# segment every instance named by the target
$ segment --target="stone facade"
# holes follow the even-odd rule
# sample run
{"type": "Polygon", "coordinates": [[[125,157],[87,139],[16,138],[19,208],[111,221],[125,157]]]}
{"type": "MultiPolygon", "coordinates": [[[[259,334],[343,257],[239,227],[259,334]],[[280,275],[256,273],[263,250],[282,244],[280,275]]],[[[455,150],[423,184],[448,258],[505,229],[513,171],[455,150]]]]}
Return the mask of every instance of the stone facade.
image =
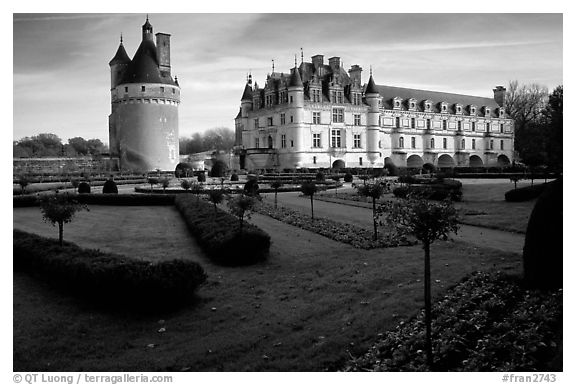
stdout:
{"type": "Polygon", "coordinates": [[[347,72],[342,68],[338,57],[330,58],[327,66],[322,55],[315,55],[310,63],[303,61],[288,74],[274,72],[268,76],[263,89],[249,77],[242,96],[240,111],[235,119],[236,133],[236,152],[241,167],[247,169],[345,167],[377,168],[392,163],[399,167],[420,167],[427,162],[438,167],[468,166],[477,167],[509,165],[513,158],[513,121],[504,113],[503,102],[505,89],[499,86],[494,89],[494,98],[488,98],[413,89],[376,85],[371,73],[368,84],[362,85],[362,68],[355,64],[347,72]]]}
{"type": "Polygon", "coordinates": [[[154,42],[152,26],[147,19],[142,28],[142,41],[132,60],[130,60],[124,49],[122,41],[114,58],[110,61],[111,75],[111,113],[109,117],[110,156],[118,157],[121,169],[125,170],[146,171],[158,169],[165,170],[174,170],[179,160],[178,115],[178,107],[180,103],[180,89],[177,79],[172,80],[170,62],[170,34],[156,33],[156,45],[154,42]]]}

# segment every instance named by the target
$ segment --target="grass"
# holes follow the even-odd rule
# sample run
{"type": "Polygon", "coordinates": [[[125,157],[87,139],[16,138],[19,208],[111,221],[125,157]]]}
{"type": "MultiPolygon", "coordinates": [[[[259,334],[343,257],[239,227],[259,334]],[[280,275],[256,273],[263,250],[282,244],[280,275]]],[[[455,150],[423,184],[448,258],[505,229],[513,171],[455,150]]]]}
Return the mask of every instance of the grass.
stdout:
{"type": "MultiPolygon", "coordinates": [[[[272,236],[272,244],[269,259],[263,264],[238,268],[220,267],[189,251],[185,245],[193,245],[177,212],[165,207],[141,208],[95,207],[65,227],[64,236],[84,247],[119,248],[128,256],[146,254],[149,259],[163,258],[167,253],[200,260],[208,276],[207,283],[198,290],[197,304],[176,312],[144,316],[99,308],[56,290],[22,273],[14,273],[14,371],[178,371],[182,370],[203,371],[316,371],[340,369],[352,353],[355,357],[367,351],[376,335],[415,315],[423,305],[422,249],[418,246],[381,250],[360,250],[261,215],[254,215],[252,221],[272,236]],[[186,235],[175,233],[179,227],[186,235]]],[[[432,246],[433,294],[440,299],[445,291],[472,271],[498,269],[519,274],[521,263],[519,255],[479,248],[457,242],[441,242],[432,246]]],[[[41,221],[33,209],[14,209],[14,225],[26,231],[56,233],[55,229],[41,221]]]]}

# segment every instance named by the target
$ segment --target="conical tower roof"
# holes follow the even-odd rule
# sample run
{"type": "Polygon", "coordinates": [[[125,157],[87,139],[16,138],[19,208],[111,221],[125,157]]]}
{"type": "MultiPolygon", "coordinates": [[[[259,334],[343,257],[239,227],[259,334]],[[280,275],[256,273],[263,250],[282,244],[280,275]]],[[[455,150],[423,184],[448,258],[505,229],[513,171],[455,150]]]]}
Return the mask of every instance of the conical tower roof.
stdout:
{"type": "Polygon", "coordinates": [[[113,57],[109,63],[110,67],[111,66],[115,64],[127,64],[131,61],[129,57],[124,48],[122,41],[121,41],[119,46],[114,57],[113,57]]]}
{"type": "Polygon", "coordinates": [[[371,74],[365,92],[367,94],[371,93],[374,94],[378,94],[378,91],[376,86],[372,75],[371,74]]]}
{"type": "Polygon", "coordinates": [[[128,66],[120,84],[125,83],[160,83],[173,85],[177,85],[170,75],[164,74],[160,72],[155,43],[150,40],[143,40],[135,54],[133,59],[128,66]]]}
{"type": "Polygon", "coordinates": [[[303,85],[301,77],[299,71],[297,67],[294,67],[290,78],[289,87],[303,87],[303,85]]]}
{"type": "Polygon", "coordinates": [[[252,101],[252,90],[251,86],[247,83],[245,87],[244,91],[242,95],[241,101],[248,100],[252,101]]]}

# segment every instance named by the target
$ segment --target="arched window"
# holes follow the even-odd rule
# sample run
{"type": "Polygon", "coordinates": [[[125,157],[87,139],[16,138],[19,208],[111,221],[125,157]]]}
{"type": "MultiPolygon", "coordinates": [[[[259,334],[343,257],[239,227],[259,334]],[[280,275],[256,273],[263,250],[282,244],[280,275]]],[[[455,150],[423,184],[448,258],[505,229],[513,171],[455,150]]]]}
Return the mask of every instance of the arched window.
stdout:
{"type": "Polygon", "coordinates": [[[465,146],[465,139],[462,139],[461,142],[461,148],[463,149],[467,148],[465,146]]]}
{"type": "Polygon", "coordinates": [[[433,149],[435,148],[435,142],[434,138],[431,138],[430,141],[430,148],[433,149]]]}
{"type": "Polygon", "coordinates": [[[399,146],[400,148],[404,148],[404,139],[405,138],[401,137],[399,139],[399,146]]]}

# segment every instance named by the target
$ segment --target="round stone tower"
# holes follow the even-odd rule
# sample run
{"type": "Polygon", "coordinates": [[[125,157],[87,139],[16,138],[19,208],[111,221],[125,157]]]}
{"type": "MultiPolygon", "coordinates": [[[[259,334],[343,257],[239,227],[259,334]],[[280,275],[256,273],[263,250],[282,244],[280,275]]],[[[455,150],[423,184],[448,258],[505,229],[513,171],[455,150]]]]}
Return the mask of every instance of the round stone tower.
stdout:
{"type": "Polygon", "coordinates": [[[177,79],[172,79],[170,63],[170,35],[157,32],[155,44],[152,26],[147,18],[142,28],[142,41],[131,61],[126,53],[122,40],[114,58],[109,62],[111,73],[111,113],[109,117],[109,135],[111,156],[118,157],[121,170],[148,171],[157,169],[164,170],[174,170],[179,160],[178,109],[180,102],[180,89],[177,79]]]}
{"type": "Polygon", "coordinates": [[[372,76],[372,72],[371,70],[369,81],[365,91],[365,95],[366,101],[369,106],[366,131],[366,148],[367,156],[371,166],[375,166],[379,159],[378,143],[379,131],[379,118],[380,114],[378,101],[380,96],[372,76]]]}

